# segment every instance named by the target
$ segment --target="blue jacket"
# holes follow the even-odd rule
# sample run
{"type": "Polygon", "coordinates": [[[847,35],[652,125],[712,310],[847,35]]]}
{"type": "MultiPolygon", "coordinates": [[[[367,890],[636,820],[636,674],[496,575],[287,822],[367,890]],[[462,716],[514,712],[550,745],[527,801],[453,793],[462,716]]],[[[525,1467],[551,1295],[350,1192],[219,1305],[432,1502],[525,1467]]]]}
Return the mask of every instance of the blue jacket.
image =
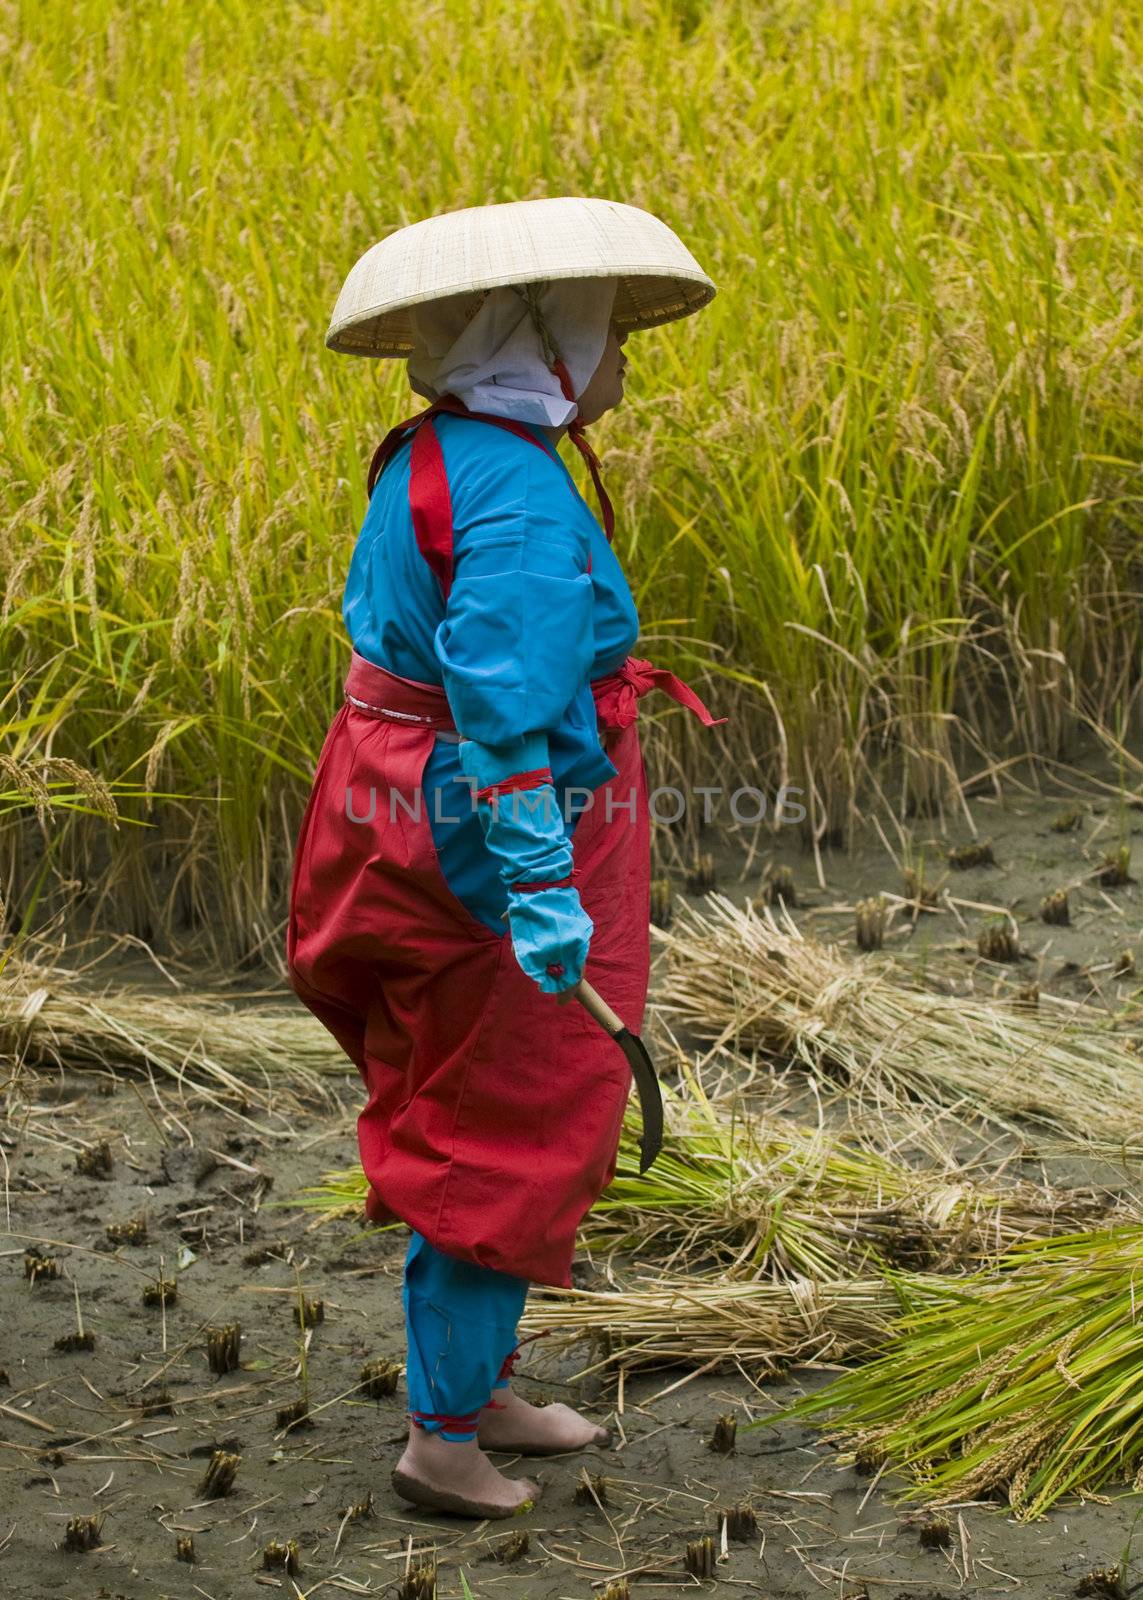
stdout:
{"type": "MultiPolygon", "coordinates": [[[[434,419],[448,476],[454,526],[454,579],[447,604],[415,541],[408,497],[411,446],[403,446],[378,479],[353,555],[343,600],[343,616],[353,646],[365,659],[402,677],[444,686],[458,730],[468,738],[496,746],[532,733],[545,734],[556,793],[569,836],[582,803],[570,789],[592,790],[616,773],[599,740],[590,680],[616,670],[635,645],[640,624],[629,586],[605,535],[556,450],[539,430],[531,430],[543,448],[477,420],[447,415],[434,419]]],[[[456,743],[439,734],[422,776],[423,797],[441,866],[451,890],[487,925],[502,933],[506,895],[471,802],[456,743]]]]}

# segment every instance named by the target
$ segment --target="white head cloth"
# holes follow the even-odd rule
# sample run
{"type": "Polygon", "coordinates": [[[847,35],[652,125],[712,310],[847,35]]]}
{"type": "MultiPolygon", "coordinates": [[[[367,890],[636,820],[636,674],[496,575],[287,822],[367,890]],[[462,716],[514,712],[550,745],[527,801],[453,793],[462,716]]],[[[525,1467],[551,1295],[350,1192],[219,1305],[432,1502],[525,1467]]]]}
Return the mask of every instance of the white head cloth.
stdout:
{"type": "MultiPolygon", "coordinates": [[[[523,296],[509,285],[475,295],[468,293],[426,302],[412,309],[413,328],[419,348],[408,360],[408,378],[414,391],[432,402],[445,393],[453,393],[470,409],[534,425],[560,427],[574,419],[578,407],[565,399],[560,383],[545,362],[541,340],[523,296]]],[[[586,278],[551,281],[539,287],[539,309],[558,352],[567,367],[575,395],[580,395],[594,374],[606,344],[617,284],[615,279],[586,278]]]]}

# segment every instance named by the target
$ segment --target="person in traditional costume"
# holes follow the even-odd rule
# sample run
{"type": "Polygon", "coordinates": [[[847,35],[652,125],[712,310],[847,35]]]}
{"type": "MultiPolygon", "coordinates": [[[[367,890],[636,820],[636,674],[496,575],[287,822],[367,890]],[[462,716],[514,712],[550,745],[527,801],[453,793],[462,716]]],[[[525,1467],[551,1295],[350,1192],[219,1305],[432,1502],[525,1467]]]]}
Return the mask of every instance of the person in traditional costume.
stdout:
{"type": "Polygon", "coordinates": [[[674,232],[645,211],[605,200],[564,198],[475,207],[402,228],[369,250],[348,274],[326,340],[334,351],[406,359],[411,387],[431,404],[385,437],[368,472],[369,504],[349,568],[342,611],[352,650],[344,697],[321,751],[296,847],[286,942],[290,984],[355,1062],[368,1095],[357,1124],[371,1220],[405,1222],[411,1231],[404,1278],[410,1435],[392,1483],[414,1505],[480,1517],[510,1516],[540,1493],[536,1483],[499,1472],[487,1452],[546,1455],[607,1443],[608,1432],[563,1404],[532,1407],[511,1388],[528,1283],[569,1286],[577,1225],[613,1175],[632,1075],[625,1055],[583,1007],[566,1003],[586,977],[634,1033],[641,1027],[649,974],[649,813],[636,701],[657,686],[711,725],[715,720],[685,683],[632,654],[640,627],[630,588],[612,545],[613,517],[584,428],[621,401],[627,334],[696,312],[715,288],[674,232]],[[597,520],[558,451],[567,434],[584,456],[600,498],[597,520]]]}

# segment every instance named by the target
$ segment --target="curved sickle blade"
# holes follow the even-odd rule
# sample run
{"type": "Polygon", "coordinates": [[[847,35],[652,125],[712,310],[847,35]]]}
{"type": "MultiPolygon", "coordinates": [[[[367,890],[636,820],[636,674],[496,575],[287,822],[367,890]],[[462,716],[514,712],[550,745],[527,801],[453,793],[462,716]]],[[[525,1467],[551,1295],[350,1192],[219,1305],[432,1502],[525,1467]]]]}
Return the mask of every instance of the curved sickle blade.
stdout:
{"type": "Polygon", "coordinates": [[[647,1172],[662,1147],[663,1133],[663,1108],[660,1084],[648,1053],[640,1038],[624,1027],[612,1036],[623,1050],[631,1067],[639,1098],[642,1121],[640,1175],[647,1172]]]}
{"type": "Polygon", "coordinates": [[[640,1174],[647,1172],[661,1148],[663,1136],[663,1108],[660,1084],[648,1051],[639,1037],[630,1032],[619,1017],[584,977],[570,991],[621,1047],[628,1060],[639,1096],[642,1124],[640,1174]]]}

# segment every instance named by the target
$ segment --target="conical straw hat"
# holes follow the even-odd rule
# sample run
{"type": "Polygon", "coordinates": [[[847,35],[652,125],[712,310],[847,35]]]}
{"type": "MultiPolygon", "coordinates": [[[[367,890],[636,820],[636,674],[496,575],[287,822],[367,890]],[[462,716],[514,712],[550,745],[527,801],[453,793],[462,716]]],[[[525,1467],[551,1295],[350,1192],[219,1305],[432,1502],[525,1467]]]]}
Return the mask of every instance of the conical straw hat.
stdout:
{"type": "Polygon", "coordinates": [[[428,300],[526,282],[594,277],[619,279],[613,317],[621,332],[650,327],[688,315],[710,302],[716,287],[674,232],[658,218],[637,207],[601,199],[566,197],[497,204],[444,214],[401,228],[368,250],[351,269],[337,301],[325,341],[330,350],[377,357],[406,357],[415,349],[409,309],[428,300]]]}

